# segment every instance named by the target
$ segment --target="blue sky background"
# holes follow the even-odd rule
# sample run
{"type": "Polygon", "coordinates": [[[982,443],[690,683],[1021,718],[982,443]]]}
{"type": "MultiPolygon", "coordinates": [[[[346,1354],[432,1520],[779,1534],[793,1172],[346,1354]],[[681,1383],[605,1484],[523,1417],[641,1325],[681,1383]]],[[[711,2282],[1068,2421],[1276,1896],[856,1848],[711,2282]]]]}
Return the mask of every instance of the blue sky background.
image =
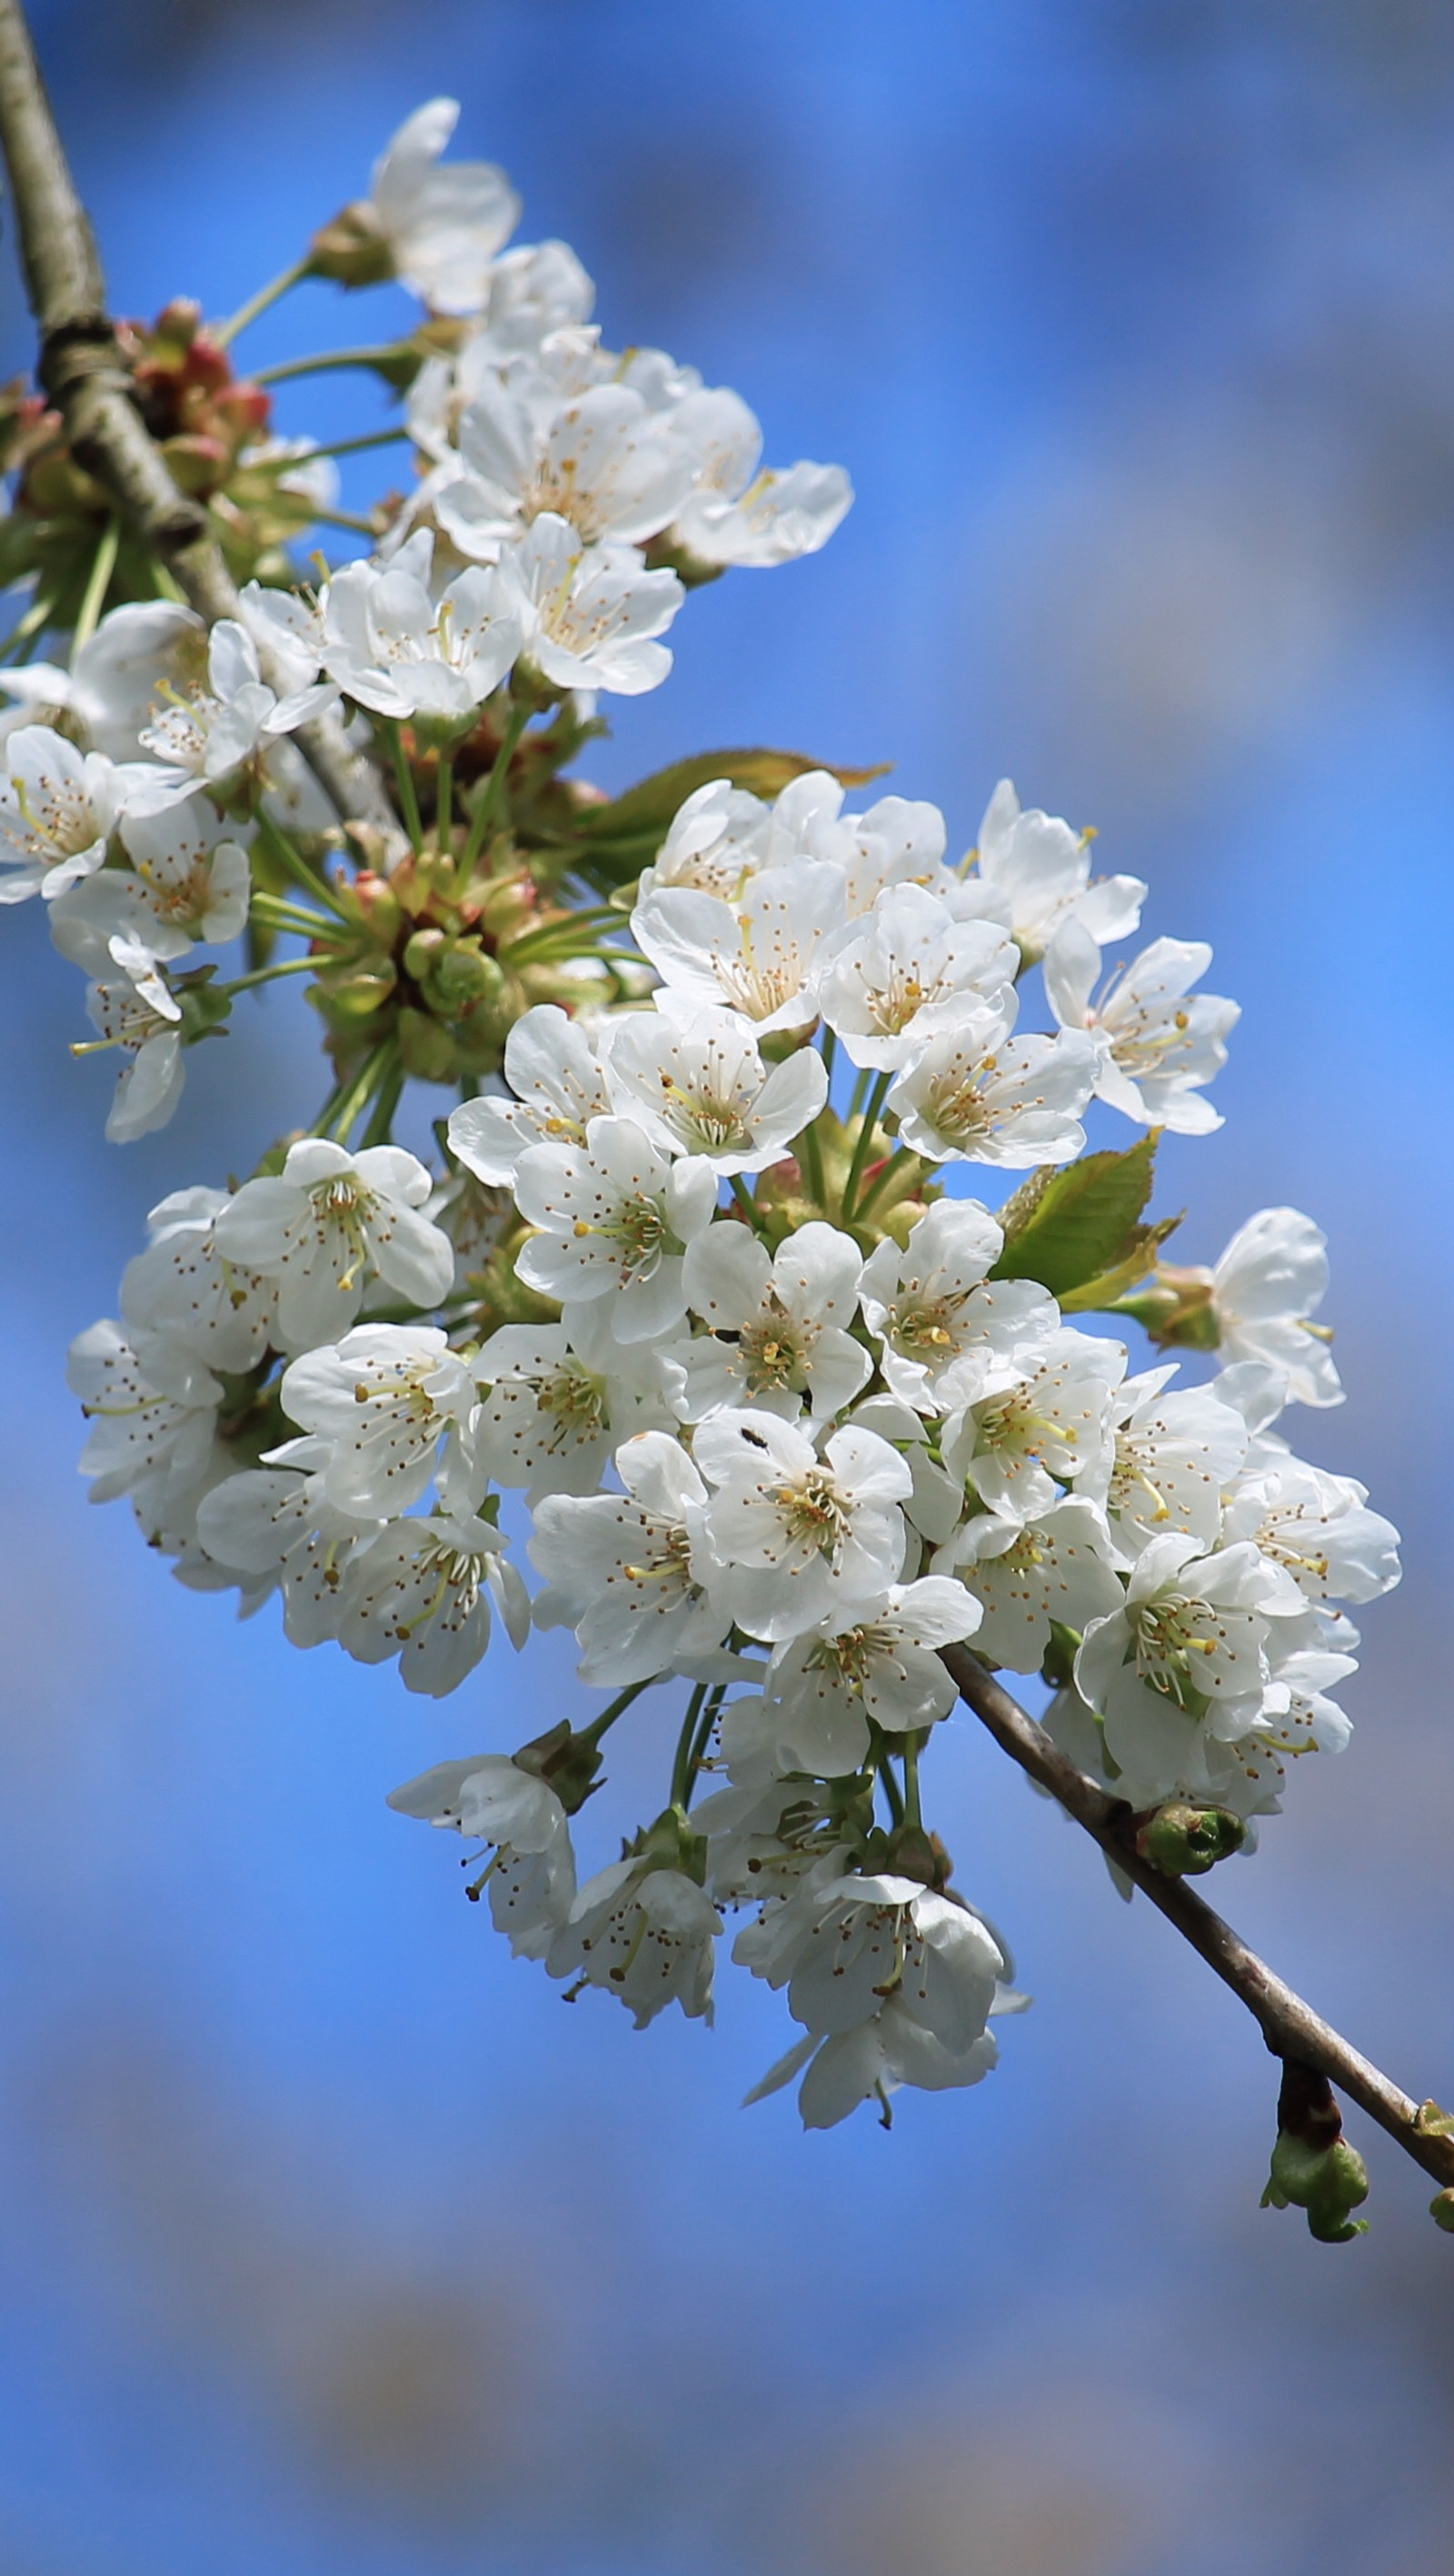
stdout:
{"type": "MultiPolygon", "coordinates": [[[[558,1639],[489,1666],[444,1708],[175,1587],[117,1509],[87,1511],[63,1349],[114,1297],[148,1205],[170,1187],[244,1168],[317,1088],[307,1013],[283,990],[197,1060],[175,1125],[123,1152],[100,1142],[108,1076],[67,1058],[81,999],[33,907],[4,919],[7,1209],[0,1577],[6,1591],[0,2093],[0,2566],[25,2576],[705,2576],[1366,2576],[1445,2576],[1451,2506],[1451,2245],[1429,2226],[1420,2179],[1358,2123],[1375,2184],[1370,2237],[1334,2250],[1257,2205],[1273,2128],[1274,2073],[1245,2017],[965,1720],[935,1740],[938,1813],[966,1886],[1012,1932],[1035,2003],[986,2086],[804,2140],[789,2100],[734,2108],[785,2036],[777,2001],[726,1977],[717,2032],[668,2022],[639,2037],[595,1995],[572,2010],[462,1902],[452,1846],[386,1813],[385,1789],[439,1755],[511,1745],[574,1704],[558,1639]]],[[[662,343],[755,404],[774,458],[842,458],[860,498],[830,550],[797,569],[731,578],[688,603],[669,687],[624,712],[593,772],[610,785],[705,744],[773,741],[841,761],[893,760],[895,788],[939,801],[966,843],[996,777],[1100,830],[1103,863],[1151,879],[1148,930],[1215,941],[1214,985],[1244,1002],[1215,1139],[1167,1149],[1159,1205],[1190,1204],[1183,1258],[1209,1258],[1252,1208],[1290,1199],[1328,1227],[1345,1408],[1291,1419],[1308,1455],[1363,1475],[1406,1533],[1406,1586],[1368,1614],[1352,1750],[1294,1783],[1289,1813],[1215,1891],[1249,1936],[1413,2090],[1449,2094],[1454,1762],[1448,1707],[1450,717],[1454,560],[1454,28],[1430,0],[846,0],[435,0],[50,0],[37,32],[122,312],[191,291],[226,312],[352,193],[399,116],[441,89],[462,98],[461,148],[505,160],[527,200],[523,238],[564,234],[596,275],[608,338],[662,343]]],[[[394,304],[309,287],[244,345],[251,362],[388,328],[394,304]]],[[[288,389],[282,424],[341,436],[385,417],[369,379],[288,389]]],[[[27,363],[27,327],[8,261],[0,278],[8,369],[27,363]]],[[[655,1795],[650,1737],[627,1756],[620,1811],[655,1795]]]]}

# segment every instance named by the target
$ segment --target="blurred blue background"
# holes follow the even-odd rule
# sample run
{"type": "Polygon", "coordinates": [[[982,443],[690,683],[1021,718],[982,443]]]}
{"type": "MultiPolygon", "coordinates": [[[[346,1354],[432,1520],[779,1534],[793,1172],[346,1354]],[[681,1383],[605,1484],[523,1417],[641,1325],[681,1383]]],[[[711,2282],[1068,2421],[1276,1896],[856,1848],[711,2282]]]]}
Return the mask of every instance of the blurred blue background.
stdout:
{"type": "MultiPolygon", "coordinates": [[[[786,2035],[777,2001],[726,1977],[718,2030],[668,2022],[639,2037],[595,1994],[572,2010],[462,1902],[455,1846],[385,1812],[386,1789],[438,1756],[513,1744],[574,1704],[559,1641],[495,1660],[445,1707],[175,1587],[117,1509],[87,1512],[63,1348],[114,1296],[147,1206],[170,1187],[244,1168],[315,1091],[306,1012],[275,992],[197,1061],[178,1121],[137,1148],[101,1144],[107,1074],[68,1060],[81,995],[33,907],[7,916],[3,1839],[0,2202],[0,2569],[20,2576],[728,2576],[1448,2576],[1454,2248],[1426,2219],[1427,2186],[1355,2117],[1375,2183],[1370,2236],[1334,2250],[1257,2205],[1273,2128],[1274,2072],[1244,2015],[965,1720],[936,1743],[939,1815],[968,1889],[1009,1927],[1036,2002],[988,2084],[805,2140],[790,2100],[734,2108],[786,2035]]],[[[625,711],[594,772],[611,785],[703,744],[767,741],[895,768],[894,787],[942,802],[962,847],[996,777],[1100,830],[1103,864],[1151,879],[1148,930],[1215,940],[1214,986],[1244,1001],[1215,1139],[1167,1150],[1159,1205],[1192,1204],[1179,1257],[1208,1259],[1252,1208],[1291,1199],[1328,1227],[1346,1408],[1290,1421],[1310,1456],[1365,1476],[1407,1535],[1405,1588],[1370,1613],[1351,1752],[1296,1776],[1287,1816],[1215,1891],[1251,1938],[1413,2090],[1449,2093],[1454,1751],[1448,1724],[1450,714],[1454,584],[1454,18],[1434,0],[661,0],[50,0],[37,34],[123,313],[190,291],[225,313],[351,194],[400,115],[441,89],[465,102],[457,148],[505,160],[527,199],[522,238],[564,234],[597,278],[607,338],[662,343],[755,404],[774,459],[843,458],[859,503],[821,558],[694,597],[668,688],[625,711]]],[[[251,363],[389,328],[392,303],[310,287],[244,343],[251,363]]],[[[385,416],[368,378],[287,388],[282,424],[340,436],[385,416]]],[[[27,364],[28,332],[10,262],[0,278],[7,371],[27,364]]],[[[622,1805],[653,1797],[655,1746],[628,1760],[622,1805]]]]}

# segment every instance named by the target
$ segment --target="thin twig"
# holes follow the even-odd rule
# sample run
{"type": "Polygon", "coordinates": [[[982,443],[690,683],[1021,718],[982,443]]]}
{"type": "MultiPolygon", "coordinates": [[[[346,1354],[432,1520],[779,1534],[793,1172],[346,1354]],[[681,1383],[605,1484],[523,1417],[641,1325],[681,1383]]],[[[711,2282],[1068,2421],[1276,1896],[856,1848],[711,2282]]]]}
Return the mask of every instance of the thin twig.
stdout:
{"type": "Polygon", "coordinates": [[[1248,2008],[1274,2056],[1325,2077],[1362,2108],[1440,2187],[1454,2187],[1454,2139],[1425,2124],[1425,2112],[1278,1977],[1219,1915],[1180,1878],[1169,1877],[1136,1851],[1129,1806],[1106,1793],[1061,1753],[1045,1730],[1010,1696],[967,1648],[949,1645],[941,1655],[963,1698],[1004,1751],[1082,1826],[1248,2008]]]}
{"type": "MultiPolygon", "coordinates": [[[[76,191],[46,95],[20,0],[0,0],[0,142],[10,174],[27,295],[41,335],[37,378],[60,414],[75,458],[110,495],[123,519],[178,586],[188,604],[209,624],[239,615],[240,598],[201,503],[178,488],[136,405],[133,382],[106,308],[104,279],[91,225],[76,191]]],[[[336,718],[321,717],[302,727],[294,737],[343,818],[387,827],[393,820],[376,773],[351,749],[336,718]]]]}

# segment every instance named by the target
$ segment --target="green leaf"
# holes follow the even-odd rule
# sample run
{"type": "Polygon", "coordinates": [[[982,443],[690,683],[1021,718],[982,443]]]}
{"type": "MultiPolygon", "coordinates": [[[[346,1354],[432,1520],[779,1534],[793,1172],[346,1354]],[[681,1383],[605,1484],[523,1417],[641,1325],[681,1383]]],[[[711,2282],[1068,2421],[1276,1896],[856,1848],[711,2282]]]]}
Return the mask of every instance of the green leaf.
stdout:
{"type": "Polygon", "coordinates": [[[720,777],[769,801],[794,779],[816,768],[825,768],[846,787],[859,786],[885,774],[887,764],[866,768],[836,767],[793,752],[754,748],[702,753],[678,762],[632,786],[611,802],[586,808],[574,818],[574,829],[587,850],[594,873],[622,883],[650,863],[683,802],[700,787],[720,777]]]}
{"type": "Polygon", "coordinates": [[[1139,1259],[1151,1230],[1138,1225],[1152,1188],[1157,1137],[1151,1133],[1123,1153],[1099,1152],[1066,1166],[1034,1173],[1003,1210],[1006,1240],[993,1277],[1034,1279],[1062,1299],[1139,1259]]]}

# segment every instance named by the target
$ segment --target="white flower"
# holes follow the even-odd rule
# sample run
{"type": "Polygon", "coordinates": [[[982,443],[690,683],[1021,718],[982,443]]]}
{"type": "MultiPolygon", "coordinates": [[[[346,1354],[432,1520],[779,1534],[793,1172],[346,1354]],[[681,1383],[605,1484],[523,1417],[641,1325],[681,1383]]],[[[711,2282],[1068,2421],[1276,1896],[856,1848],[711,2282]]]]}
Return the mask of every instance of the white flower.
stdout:
{"type": "Polygon", "coordinates": [[[2,686],[20,698],[25,709],[48,716],[67,712],[84,733],[87,747],[121,763],[137,758],[141,733],[171,691],[188,689],[206,678],[207,630],[199,614],[182,605],[155,600],[111,609],[80,649],[70,673],[42,663],[5,672],[2,686]]]}
{"type": "Polygon", "coordinates": [[[801,461],[787,469],[760,469],[762,434],[757,420],[739,396],[726,388],[688,392],[672,415],[688,450],[696,485],[676,517],[672,540],[698,563],[714,567],[777,565],[819,550],[839,526],[853,500],[852,486],[844,469],[801,461]]]}
{"type": "Polygon", "coordinates": [[[127,774],[98,752],[84,753],[46,724],[24,724],[10,734],[4,746],[4,775],[0,779],[0,903],[16,903],[38,892],[51,901],[103,866],[108,841],[123,800],[127,774]]]}
{"type": "Polygon", "coordinates": [[[972,1003],[1005,1009],[1019,964],[1018,951],[993,922],[955,922],[946,905],[919,885],[893,884],[878,896],[869,915],[834,952],[820,985],[820,1010],[857,1066],[899,1070],[914,1061],[930,1038],[962,1028],[972,1003]]]}
{"type": "Polygon", "coordinates": [[[520,1155],[532,1145],[563,1142],[583,1147],[588,1120],[611,1111],[603,1061],[583,1028],[555,1004],[531,1007],[512,1025],[504,1045],[504,1073],[514,1099],[486,1095],[463,1103],[451,1113],[448,1130],[450,1148],[477,1179],[497,1187],[512,1187],[520,1155]]]}
{"type": "Polygon", "coordinates": [[[1366,1602],[1394,1587],[1400,1579],[1399,1532],[1381,1515],[1368,1509],[1366,1489],[1354,1479],[1333,1475],[1266,1443],[1263,1455],[1252,1458],[1231,1499],[1226,1518],[1227,1539],[1250,1539],[1267,1558],[1286,1569],[1306,1598],[1320,1609],[1336,1601],[1366,1602]]]}
{"type": "Polygon", "coordinates": [[[765,1032],[810,1028],[818,1013],[817,988],[829,938],[842,924],[844,909],[843,871],[831,863],[807,862],[792,869],[774,868],[751,878],[734,904],[688,887],[654,890],[632,913],[632,931],[637,943],[681,1002],[707,1008],[728,1006],[741,1012],[765,1032]]]}
{"type": "Polygon", "coordinates": [[[486,1393],[472,1424],[471,1446],[477,1469],[505,1487],[525,1486],[532,1508],[542,1495],[593,1493],[615,1447],[633,1433],[674,1427],[685,1400],[685,1378],[677,1348],[667,1350],[616,1340],[606,1300],[568,1307],[559,1325],[499,1327],[473,1361],[475,1377],[486,1393]]]}
{"type": "Polygon", "coordinates": [[[972,1402],[946,1424],[941,1444],[946,1467],[976,1491],[983,1506],[1015,1524],[1038,1519],[1059,1499],[1056,1481],[1082,1477],[1100,1493],[1109,1464],[1111,1397],[1126,1368],[1124,1346],[1064,1327],[1027,1355],[1027,1374],[1008,1387],[972,1402]]]}
{"type": "Polygon", "coordinates": [[[1120,1605],[1121,1591],[1103,1518],[1091,1500],[1070,1495],[1021,1528],[989,1512],[975,1516],[934,1558],[934,1566],[958,1571],[984,1608],[975,1647],[992,1662],[1021,1673],[1037,1671],[1051,1640],[1051,1620],[1080,1633],[1091,1621],[1108,1616],[1120,1605]]]}
{"type": "Polygon", "coordinates": [[[640,392],[622,383],[596,384],[563,401],[533,399],[524,386],[496,381],[485,384],[458,421],[457,440],[462,470],[438,486],[433,505],[440,526],[460,553],[491,562],[543,512],[571,524],[580,546],[642,544],[665,528],[691,487],[694,461],[671,416],[651,410],[640,392]]]}
{"type": "Polygon", "coordinates": [[[666,993],[659,1009],[622,1018],[613,1028],[606,1074],[615,1109],[636,1121],[664,1152],[700,1156],[719,1175],[756,1172],[785,1155],[793,1139],[817,1116],[826,1102],[829,1079],[820,1054],[802,1048],[774,1066],[765,1064],[752,1027],[739,1013],[701,1008],[666,993]]]}
{"type": "Polygon", "coordinates": [[[159,764],[147,788],[134,787],[127,800],[132,813],[156,813],[194,793],[199,786],[221,785],[247,764],[260,762],[269,746],[322,709],[333,694],[327,687],[304,688],[281,699],[262,679],[256,644],[248,630],[235,619],[220,619],[209,631],[205,683],[200,678],[183,690],[169,686],[154,704],[151,720],[140,733],[140,744],[159,764]]]}
{"type": "Polygon", "coordinates": [[[907,1536],[900,1504],[911,1492],[912,1478],[904,1460],[877,1434],[852,1426],[831,1435],[821,1457],[804,1433],[761,1409],[714,1415],[695,1434],[693,1457],[715,1492],[708,1513],[709,1543],[727,1570],[713,1588],[747,1632],[772,1643],[830,1620],[843,1625],[861,1605],[880,1599],[900,1575],[907,1536]]]}
{"type": "Polygon", "coordinates": [[[388,564],[352,563],[332,576],[327,604],[324,658],[331,679],[357,704],[385,718],[431,720],[462,730],[507,674],[521,651],[524,631],[517,601],[498,573],[470,566],[449,583],[437,603],[429,591],[434,539],[427,529],[412,535],[388,564]]]}
{"type": "Polygon", "coordinates": [[[708,1334],[680,1348],[687,1379],[687,1418],[697,1420],[724,1407],[747,1405],[795,1419],[804,1406],[816,1418],[829,1419],[850,1403],[872,1371],[871,1356],[850,1333],[864,1264],[855,1240],[818,1219],[797,1228],[772,1256],[746,1225],[730,1219],[718,1222],[697,1238],[687,1254],[684,1281],[688,1302],[710,1327],[708,1334]]]}
{"type": "Polygon", "coordinates": [[[240,594],[241,620],[290,693],[310,686],[317,678],[325,657],[329,585],[325,582],[316,594],[263,585],[255,580],[245,585],[240,594]]]}
{"type": "Polygon", "coordinates": [[[520,203],[503,171],[488,162],[440,163],[459,118],[458,102],[440,97],[417,109],[397,131],[373,169],[371,207],[374,224],[390,248],[396,275],[436,313],[468,316],[485,303],[493,261],[519,220],[520,203]]]}
{"type": "Polygon", "coordinates": [[[1243,1418],[1211,1388],[1167,1389],[1175,1368],[1165,1367],[1126,1381],[1115,1403],[1115,1451],[1105,1500],[1114,1536],[1129,1561],[1149,1538],[1172,1530],[1190,1533],[1207,1549],[1215,1543],[1222,1528],[1223,1502],[1246,1456],[1247,1434],[1243,1418]]]}
{"type": "Polygon", "coordinates": [[[112,1142],[129,1142],[166,1124],[175,1110],[186,1077],[180,1030],[181,1010],[147,946],[117,933],[109,939],[110,968],[87,988],[87,1012],[105,1047],[118,1047],[127,1058],[106,1123],[106,1135],[112,1142]]]}
{"type": "Polygon", "coordinates": [[[519,1649],[530,1629],[530,1605],[519,1575],[503,1559],[506,1541],[498,1528],[474,1515],[443,1514],[395,1519],[353,1551],[341,1582],[336,1633],[341,1646],[358,1660],[373,1664],[397,1655],[406,1689],[439,1698],[456,1689],[482,1658],[490,1640],[492,1594],[513,1644],[519,1649]]]}
{"type": "Polygon", "coordinates": [[[1312,1220],[1289,1207],[1265,1209],[1246,1221],[1227,1246],[1211,1274],[1214,1310],[1220,1327],[1220,1352],[1226,1362],[1262,1361],[1286,1371],[1289,1400],[1323,1408],[1343,1401],[1343,1391],[1329,1350],[1330,1330],[1309,1321],[1327,1292],[1328,1272],[1325,1237],[1312,1220]]]}
{"type": "Polygon", "coordinates": [[[657,687],[671,670],[672,652],[655,640],[672,622],[685,595],[681,584],[670,570],[648,571],[635,548],[615,543],[586,546],[565,518],[544,512],[500,562],[498,579],[520,628],[529,661],[555,687],[636,695],[657,687]]]}
{"type": "Polygon", "coordinates": [[[1255,1735],[1277,1754],[1296,1758],[1308,1752],[1336,1753],[1345,1749],[1353,1728],[1344,1711],[1325,1694],[1357,1669],[1353,1656],[1324,1648],[1295,1645],[1280,1651],[1282,1636],[1293,1628],[1290,1622],[1269,1637],[1269,1661],[1272,1675],[1255,1735]]]}
{"type": "Polygon", "coordinates": [[[261,1577],[283,1588],[285,1630],[291,1644],[306,1650],[336,1635],[342,1579],[353,1549],[378,1527],[377,1516],[347,1513],[329,1501],[317,1461],[328,1456],[325,1445],[301,1439],[272,1454],[289,1463],[235,1473],[211,1489],[197,1509],[197,1534],[206,1556],[241,1584],[256,1584],[261,1577]]]}
{"type": "Polygon", "coordinates": [[[323,1492],[341,1509],[358,1516],[389,1516],[418,1500],[430,1482],[441,1438],[469,1420],[477,1397],[473,1380],[438,1328],[364,1325],[355,1327],[336,1348],[313,1349],[291,1363],[281,1379],[281,1400],[288,1417],[326,1443],[323,1492]]]}
{"type": "Polygon", "coordinates": [[[620,1998],[632,2013],[637,2028],[645,2027],[667,2005],[677,2000],[688,2017],[711,2019],[714,1942],[722,1927],[715,1907],[701,1886],[678,1869],[657,1866],[647,1857],[632,1857],[606,1867],[582,1887],[546,1958],[548,1974],[559,1979],[573,1975],[620,1998]]]}
{"type": "Polygon", "coordinates": [[[1097,1002],[1091,996],[1101,963],[1100,947],[1078,919],[1072,918],[1057,931],[1044,958],[1044,985],[1051,1009],[1061,1028],[1086,1029],[1099,1040],[1100,1058],[1095,1085],[1097,1096],[1136,1122],[1190,1134],[1208,1133],[1223,1123],[1209,1103],[1196,1096],[1226,1061],[1225,1038],[1240,1016],[1240,1005],[1219,997],[1188,992],[1211,962],[1212,950],[1206,943],[1160,939],[1115,971],[1097,1002]]]}
{"type": "Polygon", "coordinates": [[[1184,1779],[1197,1731],[1232,1744],[1257,1722],[1270,1675],[1267,1657],[1268,1620],[1299,1614],[1303,1599],[1288,1575],[1246,1542],[1203,1556],[1197,1538],[1176,1532],[1151,1540],[1131,1570],[1125,1604],[1087,1627],[1075,1664],[1080,1695],[1104,1718],[1107,1747],[1124,1772],[1154,1795],[1169,1793],[1184,1779]]]}
{"type": "Polygon", "coordinates": [[[1004,1238],[999,1223],[976,1201],[944,1200],[933,1205],[912,1227],[904,1248],[888,1237],[873,1250],[863,1268],[862,1305],[867,1328],[881,1342],[880,1367],[889,1389],[900,1401],[929,1416],[946,1410],[939,1391],[952,1370],[954,1401],[961,1403],[1017,1376],[1016,1354],[1050,1336],[1058,1326],[1058,1310],[1045,1291],[1030,1281],[987,1281],[986,1274],[1000,1254],[1004,1238]]]}
{"type": "Polygon", "coordinates": [[[391,1792],[387,1802],[395,1811],[494,1845],[497,1853],[486,1874],[492,1918],[516,1955],[542,1959],[567,1917],[576,1892],[574,1860],[565,1810],[548,1783],[508,1757],[488,1755],[439,1764],[391,1792]]]}
{"type": "Polygon", "coordinates": [[[548,1497],[537,1506],[529,1553],[552,1587],[536,1603],[537,1624],[574,1626],[582,1650],[581,1679],[612,1689],[708,1658],[721,1643],[728,1617],[703,1591],[702,1570],[714,1566],[705,1532],[706,1488],[680,1442],[660,1431],[645,1431],[620,1445],[615,1463],[626,1494],[548,1497]]]}
{"type": "Polygon", "coordinates": [[[686,1310],[681,1259],[687,1244],[709,1224],[716,1201],[716,1175],[707,1163],[692,1156],[668,1161],[634,1122],[620,1117],[588,1120],[586,1148],[550,1145],[532,1147],[519,1162],[515,1191],[520,1213],[541,1231],[524,1245],[515,1265],[524,1284],[564,1302],[610,1296],[614,1332],[623,1343],[650,1338],[670,1328],[686,1310]]]}
{"type": "Polygon", "coordinates": [[[355,1155],[326,1139],[304,1138],[290,1147],[281,1174],[246,1182],[217,1217],[217,1245],[226,1258],[277,1282],[278,1339],[282,1348],[297,1353],[340,1338],[359,1313],[366,1284],[376,1274],[408,1301],[426,1310],[440,1304],[454,1281],[454,1252],[448,1238],[420,1212],[432,1189],[431,1176],[415,1156],[396,1146],[368,1147],[355,1155]]]}
{"type": "Polygon", "coordinates": [[[122,1312],[130,1331],[172,1336],[201,1361],[226,1374],[241,1374],[255,1367],[269,1345],[274,1323],[273,1282],[229,1260],[217,1244],[216,1222],[230,1203],[226,1193],[196,1186],[167,1196],[149,1215],[150,1246],[128,1264],[122,1280],[122,1312]]]}
{"type": "Polygon", "coordinates": [[[638,902],[656,889],[692,888],[733,902],[750,876],[766,863],[771,829],[771,809],[754,795],[722,778],[710,780],[687,797],[678,809],[652,864],[640,877],[638,902]]]}
{"type": "Polygon", "coordinates": [[[967,1012],[962,1026],[931,1040],[916,1062],[900,1073],[889,1091],[886,1107],[899,1119],[902,1142],[930,1160],[973,1160],[1020,1169],[1075,1157],[1085,1144],[1079,1118],[1091,1095],[1098,1065],[1094,1042],[1082,1033],[1012,1037],[1013,1011],[982,1008],[967,1012]]]}
{"type": "Polygon", "coordinates": [[[1122,939],[1135,930],[1147,889],[1143,881],[1127,876],[1091,881],[1090,834],[1077,834],[1068,824],[1037,809],[1022,810],[1012,782],[1003,779],[995,790],[980,827],[974,874],[962,881],[960,905],[964,913],[997,920],[1012,932],[1029,963],[1040,956],[1063,921],[1073,917],[1102,945],[1122,939]]]}
{"type": "Polygon", "coordinates": [[[217,818],[209,800],[195,795],[159,814],[123,817],[120,834],[134,865],[125,869],[108,867],[74,885],[53,904],[49,922],[57,950],[92,976],[104,976],[110,959],[110,941],[120,935],[147,949],[158,961],[175,961],[188,954],[196,940],[222,945],[241,935],[247,923],[251,886],[250,860],[244,848],[229,840],[219,840],[217,818]]]}
{"type": "Polygon", "coordinates": [[[162,1513],[202,1480],[211,1459],[221,1386],[202,1364],[171,1338],[137,1334],[134,1344],[117,1322],[107,1319],[93,1325],[69,1346],[67,1381],[92,1426],[80,1462],[80,1472],[92,1478],[90,1500],[101,1503],[147,1486],[162,1513]]]}
{"type": "Polygon", "coordinates": [[[783,1766],[830,1778],[859,1771],[871,1748],[870,1721],[891,1734],[923,1729],[949,1713],[957,1699],[956,1687],[934,1649],[978,1632],[981,1615],[979,1603],[963,1584],[940,1573],[888,1590],[883,1600],[848,1627],[822,1626],[776,1647],[764,1691],[767,1715],[776,1726],[776,1749],[783,1766]]]}

